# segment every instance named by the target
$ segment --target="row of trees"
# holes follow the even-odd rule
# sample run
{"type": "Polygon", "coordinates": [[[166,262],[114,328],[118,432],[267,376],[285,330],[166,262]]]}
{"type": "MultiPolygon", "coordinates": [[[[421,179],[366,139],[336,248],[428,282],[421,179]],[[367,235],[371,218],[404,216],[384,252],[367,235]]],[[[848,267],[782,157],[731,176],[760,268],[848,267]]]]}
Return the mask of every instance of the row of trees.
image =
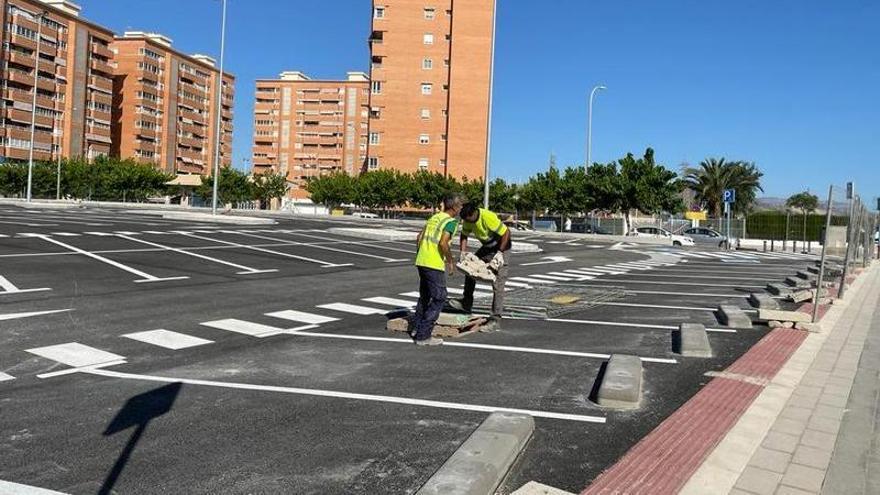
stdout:
{"type": "MultiPolygon", "coordinates": [[[[63,159],[60,168],[60,197],[64,198],[101,201],[141,202],[153,197],[180,194],[180,187],[167,185],[175,176],[165,173],[148,164],[143,164],[131,159],[124,160],[102,156],[89,163],[83,159],[63,159]]],[[[218,184],[218,197],[221,204],[259,201],[264,208],[271,200],[284,197],[287,190],[287,181],[282,175],[273,173],[257,176],[252,180],[247,174],[232,168],[223,168],[220,174],[218,184]]],[[[0,194],[7,197],[26,197],[28,164],[13,162],[0,165],[0,194]]],[[[55,198],[58,193],[59,168],[56,163],[36,162],[34,166],[32,180],[32,196],[36,198],[55,198]]],[[[195,187],[195,194],[207,201],[213,197],[213,177],[202,177],[201,185],[195,187]]]]}

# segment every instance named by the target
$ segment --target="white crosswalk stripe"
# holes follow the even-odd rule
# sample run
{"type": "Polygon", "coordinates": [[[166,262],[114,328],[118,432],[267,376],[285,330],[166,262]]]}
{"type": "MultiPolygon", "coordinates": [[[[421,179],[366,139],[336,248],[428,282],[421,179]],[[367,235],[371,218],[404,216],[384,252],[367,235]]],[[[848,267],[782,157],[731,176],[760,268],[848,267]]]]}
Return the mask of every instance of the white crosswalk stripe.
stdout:
{"type": "Polygon", "coordinates": [[[161,329],[139,332],[122,335],[123,337],[149,344],[173,350],[177,350],[209,344],[213,343],[213,341],[172,331],[161,329]]]}
{"type": "Polygon", "coordinates": [[[512,279],[516,281],[526,282],[532,284],[551,284],[556,283],[549,280],[545,280],[537,278],[527,277],[513,277],[512,279]]]}
{"type": "Polygon", "coordinates": [[[581,269],[568,269],[564,271],[566,272],[578,275],[591,276],[593,277],[598,276],[605,275],[606,273],[581,269]]]}
{"type": "Polygon", "coordinates": [[[410,308],[416,305],[415,301],[392,298],[384,297],[372,297],[362,299],[363,301],[395,307],[399,307],[410,308]]]}
{"type": "Polygon", "coordinates": [[[530,277],[549,280],[556,281],[570,281],[575,279],[576,277],[570,275],[565,277],[556,276],[550,275],[536,274],[532,274],[528,276],[530,277]]]}
{"type": "Polygon", "coordinates": [[[5,234],[0,234],[0,238],[7,238],[10,236],[5,234]]]}
{"type": "Polygon", "coordinates": [[[119,235],[123,235],[134,236],[142,234],[140,233],[142,232],[122,231],[116,231],[115,233],[119,235]]]}
{"type": "Polygon", "coordinates": [[[78,233],[64,232],[54,232],[49,235],[52,235],[62,237],[78,237],[82,235],[78,233]]]}
{"type": "Polygon", "coordinates": [[[511,287],[522,288],[528,288],[531,286],[527,284],[519,282],[511,281],[506,281],[506,285],[511,287]]]}
{"type": "Polygon", "coordinates": [[[201,325],[216,329],[228,331],[260,338],[281,334],[285,332],[285,329],[237,319],[225,319],[201,323],[201,325]]]}
{"type": "Polygon", "coordinates": [[[63,364],[76,368],[110,363],[124,361],[124,357],[119,355],[74,342],[38,348],[28,349],[26,352],[63,364]]]}
{"type": "Polygon", "coordinates": [[[547,274],[553,276],[567,277],[572,280],[589,280],[595,278],[595,277],[591,275],[581,274],[577,274],[562,272],[551,272],[547,274]]]}
{"type": "Polygon", "coordinates": [[[629,270],[618,268],[609,268],[605,266],[598,266],[594,267],[589,267],[586,269],[598,271],[607,274],[625,274],[629,270]]]}
{"type": "Polygon", "coordinates": [[[330,304],[318,305],[317,308],[327,309],[347,313],[362,315],[384,314],[388,312],[386,310],[363,306],[344,303],[332,303],[330,304]]]}
{"type": "Polygon", "coordinates": [[[1,372],[0,373],[0,382],[9,381],[13,380],[16,378],[11,375],[1,372]]]}
{"type": "Polygon", "coordinates": [[[310,313],[293,310],[286,310],[270,313],[266,313],[266,316],[302,323],[316,325],[339,321],[338,318],[331,317],[310,313]]]}

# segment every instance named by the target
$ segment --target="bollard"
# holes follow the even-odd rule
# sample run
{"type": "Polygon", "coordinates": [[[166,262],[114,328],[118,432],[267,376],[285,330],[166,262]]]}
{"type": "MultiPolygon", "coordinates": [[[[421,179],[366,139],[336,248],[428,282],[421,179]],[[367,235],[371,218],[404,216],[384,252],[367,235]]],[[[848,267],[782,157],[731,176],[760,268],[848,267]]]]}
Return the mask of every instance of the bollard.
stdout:
{"type": "Polygon", "coordinates": [[[771,252],[774,252],[775,250],[775,240],[771,240],[771,252]]]}
{"type": "Polygon", "coordinates": [[[811,254],[812,252],[812,241],[808,241],[807,244],[807,248],[806,250],[807,254],[811,254]]]}
{"type": "Polygon", "coordinates": [[[787,251],[787,240],[783,240],[782,249],[783,252],[787,251]]]}
{"type": "Polygon", "coordinates": [[[793,247],[792,252],[795,253],[797,252],[797,241],[793,241],[793,247]]]}
{"type": "Polygon", "coordinates": [[[767,242],[765,239],[763,242],[763,251],[766,252],[767,252],[767,242]]]}

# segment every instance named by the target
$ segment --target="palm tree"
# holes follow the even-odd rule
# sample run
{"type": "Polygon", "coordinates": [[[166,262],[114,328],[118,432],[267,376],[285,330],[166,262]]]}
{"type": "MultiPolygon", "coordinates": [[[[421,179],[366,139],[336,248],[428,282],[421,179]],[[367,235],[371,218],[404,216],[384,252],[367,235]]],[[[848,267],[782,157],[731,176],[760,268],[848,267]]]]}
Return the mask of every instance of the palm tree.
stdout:
{"type": "Polygon", "coordinates": [[[709,158],[700,162],[699,167],[685,167],[683,171],[684,181],[688,188],[694,192],[696,200],[703,204],[712,216],[720,218],[722,211],[722,198],[724,189],[735,189],[737,196],[737,201],[733,206],[733,213],[744,213],[750,209],[756,198],[757,191],[763,192],[760,182],[763,175],[754,163],[738,161],[727,161],[723,158],[709,158]]]}

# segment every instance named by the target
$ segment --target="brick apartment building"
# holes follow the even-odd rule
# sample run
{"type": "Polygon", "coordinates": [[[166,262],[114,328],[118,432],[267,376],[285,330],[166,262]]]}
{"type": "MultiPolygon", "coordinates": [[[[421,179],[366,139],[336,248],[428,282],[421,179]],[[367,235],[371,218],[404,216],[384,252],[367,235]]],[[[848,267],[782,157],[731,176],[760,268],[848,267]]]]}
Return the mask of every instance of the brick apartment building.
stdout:
{"type": "MultiPolygon", "coordinates": [[[[374,0],[370,39],[371,62],[369,82],[358,80],[357,84],[369,84],[367,107],[357,111],[346,105],[347,111],[361,116],[352,122],[356,128],[367,125],[366,154],[359,145],[358,155],[348,154],[349,141],[342,147],[342,134],[320,125],[325,119],[317,117],[335,105],[336,101],[308,100],[304,88],[321,95],[342,91],[342,81],[310,81],[299,73],[289,73],[289,81],[263,80],[257,82],[253,168],[257,174],[270,170],[285,170],[299,186],[310,176],[335,170],[356,174],[362,169],[390,168],[408,172],[427,170],[456,177],[483,178],[488,139],[489,98],[494,6],[493,0],[374,0]],[[279,117],[280,92],[284,86],[297,87],[293,107],[313,113],[310,120],[297,118],[290,125],[298,134],[283,144],[280,139],[291,134],[281,126],[286,119],[279,117]],[[293,171],[282,163],[291,156],[287,144],[293,145],[293,171]],[[297,126],[310,123],[318,134],[312,135],[297,126]]],[[[352,105],[360,109],[364,103],[357,99],[352,105]]],[[[305,197],[301,189],[293,197],[305,197]]]]}
{"type": "MultiPolygon", "coordinates": [[[[80,7],[69,0],[0,0],[0,26],[4,43],[0,47],[0,159],[28,160],[34,91],[36,85],[34,159],[48,161],[63,157],[85,157],[91,160],[100,155],[116,155],[155,164],[171,173],[210,173],[216,136],[216,103],[219,72],[209,57],[183,54],[171,48],[170,39],[154,34],[130,33],[115,38],[112,31],[80,17],[80,7]]],[[[222,161],[228,165],[231,161],[233,78],[226,74],[222,105],[223,132],[222,161]]]]}
{"type": "Polygon", "coordinates": [[[374,0],[372,26],[370,38],[371,76],[370,120],[368,146],[368,169],[392,168],[408,172],[420,170],[435,171],[455,177],[483,178],[486,158],[494,8],[494,0],[374,0]]]}
{"type": "Polygon", "coordinates": [[[0,0],[0,25],[3,41],[0,51],[0,64],[2,68],[2,107],[0,111],[0,157],[25,161],[29,155],[34,90],[36,86],[36,109],[34,143],[34,157],[38,160],[53,160],[61,156],[83,156],[92,158],[102,154],[109,154],[111,149],[111,110],[114,73],[116,69],[110,45],[114,37],[111,31],[80,18],[78,6],[66,0],[0,0]]]}
{"type": "MultiPolygon", "coordinates": [[[[113,154],[155,164],[168,173],[210,175],[214,161],[217,132],[217,94],[220,76],[213,59],[202,55],[188,55],[175,50],[170,39],[155,33],[127,32],[113,40],[112,46],[118,66],[114,86],[113,154]]],[[[234,78],[227,73],[223,79],[221,109],[221,165],[231,165],[232,125],[234,89],[234,78]]]]}
{"type": "Polygon", "coordinates": [[[278,79],[257,80],[256,84],[252,168],[256,175],[272,170],[284,174],[292,185],[290,196],[298,199],[309,197],[303,187],[308,178],[340,170],[353,175],[360,172],[366,160],[369,108],[369,81],[366,73],[350,72],[346,80],[313,80],[301,72],[282,72],[278,79]]]}

